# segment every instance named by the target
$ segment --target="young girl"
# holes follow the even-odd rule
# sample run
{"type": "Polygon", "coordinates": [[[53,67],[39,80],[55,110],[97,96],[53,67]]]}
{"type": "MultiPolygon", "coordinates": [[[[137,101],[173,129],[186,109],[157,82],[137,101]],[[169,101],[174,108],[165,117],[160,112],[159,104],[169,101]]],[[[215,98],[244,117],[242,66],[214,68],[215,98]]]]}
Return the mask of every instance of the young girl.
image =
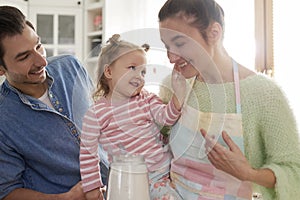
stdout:
{"type": "Polygon", "coordinates": [[[96,102],[87,112],[83,120],[83,125],[81,138],[80,161],[80,165],[83,187],[87,199],[94,199],[103,198],[99,188],[103,186],[100,173],[98,150],[98,142],[102,145],[103,149],[107,151],[110,162],[113,156],[121,153],[140,154],[144,156],[149,173],[151,199],[181,199],[169,184],[169,171],[171,156],[168,146],[164,146],[160,138],[160,130],[158,125],[171,125],[175,123],[180,115],[182,102],[184,98],[186,86],[184,78],[179,74],[177,70],[173,70],[172,75],[172,85],[175,93],[168,104],[163,104],[161,100],[154,94],[143,89],[146,70],[146,52],[150,47],[145,45],[145,49],[136,45],[119,39],[120,35],[115,34],[109,40],[107,45],[103,47],[99,57],[98,70],[98,78],[97,89],[94,95],[96,102]]]}

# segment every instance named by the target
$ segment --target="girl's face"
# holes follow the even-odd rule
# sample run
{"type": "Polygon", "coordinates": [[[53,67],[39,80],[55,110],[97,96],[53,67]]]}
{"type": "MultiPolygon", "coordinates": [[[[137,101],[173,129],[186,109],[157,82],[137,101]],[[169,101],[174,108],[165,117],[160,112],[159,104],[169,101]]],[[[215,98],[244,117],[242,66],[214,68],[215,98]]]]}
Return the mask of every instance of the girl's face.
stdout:
{"type": "Polygon", "coordinates": [[[118,99],[120,100],[135,96],[140,93],[145,83],[144,79],[146,72],[146,58],[145,53],[141,50],[135,50],[125,54],[118,58],[113,64],[109,66],[110,79],[111,81],[110,93],[113,99],[118,99]]]}
{"type": "Polygon", "coordinates": [[[189,24],[186,20],[178,17],[175,18],[168,18],[161,22],[160,23],[160,33],[161,39],[167,49],[168,56],[170,63],[173,63],[175,68],[179,70],[186,79],[201,75],[202,72],[206,71],[204,62],[209,58],[208,52],[212,51],[202,36],[198,29],[189,24]]]}

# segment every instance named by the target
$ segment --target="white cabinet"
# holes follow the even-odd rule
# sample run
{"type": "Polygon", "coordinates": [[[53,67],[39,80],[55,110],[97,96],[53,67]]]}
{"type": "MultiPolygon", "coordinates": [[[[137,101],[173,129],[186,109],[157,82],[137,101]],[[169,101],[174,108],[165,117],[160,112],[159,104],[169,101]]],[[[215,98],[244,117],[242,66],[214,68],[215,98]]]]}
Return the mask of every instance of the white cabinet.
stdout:
{"type": "Polygon", "coordinates": [[[82,8],[83,8],[81,1],[67,0],[64,1],[58,0],[47,1],[31,0],[29,2],[29,18],[32,23],[36,26],[37,34],[41,37],[41,41],[45,48],[47,52],[47,56],[59,55],[64,54],[72,54],[81,59],[83,54],[82,51],[82,40],[83,34],[82,30],[83,24],[82,8]]]}
{"type": "Polygon", "coordinates": [[[0,4],[1,6],[4,5],[12,6],[16,7],[21,10],[23,14],[27,17],[28,13],[28,0],[0,0],[0,4]]]}
{"type": "Polygon", "coordinates": [[[96,77],[97,62],[97,58],[101,50],[101,47],[103,43],[104,33],[104,28],[105,6],[105,0],[85,0],[84,9],[84,25],[85,23],[84,32],[84,56],[83,61],[86,68],[92,79],[95,79],[96,77]]]}

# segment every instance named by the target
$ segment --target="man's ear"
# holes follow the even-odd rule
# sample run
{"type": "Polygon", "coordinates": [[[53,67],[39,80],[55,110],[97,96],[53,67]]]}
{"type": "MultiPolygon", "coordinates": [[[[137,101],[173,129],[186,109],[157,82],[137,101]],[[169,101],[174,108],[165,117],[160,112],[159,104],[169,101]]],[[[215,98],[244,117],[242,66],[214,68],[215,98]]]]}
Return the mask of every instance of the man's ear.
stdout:
{"type": "Polygon", "coordinates": [[[0,65],[0,76],[4,75],[5,74],[5,70],[3,65],[0,65]]]}
{"type": "Polygon", "coordinates": [[[223,37],[223,30],[220,24],[216,22],[215,22],[211,24],[208,35],[209,42],[212,44],[214,44],[218,41],[223,37]]]}
{"type": "Polygon", "coordinates": [[[104,67],[104,72],[103,72],[105,76],[107,79],[111,79],[112,75],[111,69],[109,65],[107,64],[105,64],[104,67]]]}

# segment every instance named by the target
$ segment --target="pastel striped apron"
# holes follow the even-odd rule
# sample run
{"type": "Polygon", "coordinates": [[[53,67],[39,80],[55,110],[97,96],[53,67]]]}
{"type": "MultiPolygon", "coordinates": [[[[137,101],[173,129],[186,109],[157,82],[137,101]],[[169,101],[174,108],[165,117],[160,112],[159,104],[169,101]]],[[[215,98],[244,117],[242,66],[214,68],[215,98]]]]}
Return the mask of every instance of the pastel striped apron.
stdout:
{"type": "MultiPolygon", "coordinates": [[[[221,133],[224,129],[228,133],[234,142],[238,145],[242,152],[244,152],[241,107],[239,85],[239,76],[237,63],[233,60],[233,69],[235,90],[236,102],[236,113],[204,113],[190,106],[185,102],[182,113],[182,115],[178,122],[172,128],[170,136],[170,146],[172,150],[174,158],[172,161],[171,170],[171,178],[177,190],[183,199],[194,200],[216,200],[220,199],[229,200],[240,200],[251,199],[252,193],[251,183],[247,182],[243,182],[228,174],[216,169],[210,162],[207,157],[205,150],[205,142],[203,137],[199,131],[201,127],[206,130],[208,134],[212,135],[219,140],[217,141],[226,147],[227,147],[221,136],[221,133]]],[[[192,95],[189,92],[188,96],[192,95]]]]}

